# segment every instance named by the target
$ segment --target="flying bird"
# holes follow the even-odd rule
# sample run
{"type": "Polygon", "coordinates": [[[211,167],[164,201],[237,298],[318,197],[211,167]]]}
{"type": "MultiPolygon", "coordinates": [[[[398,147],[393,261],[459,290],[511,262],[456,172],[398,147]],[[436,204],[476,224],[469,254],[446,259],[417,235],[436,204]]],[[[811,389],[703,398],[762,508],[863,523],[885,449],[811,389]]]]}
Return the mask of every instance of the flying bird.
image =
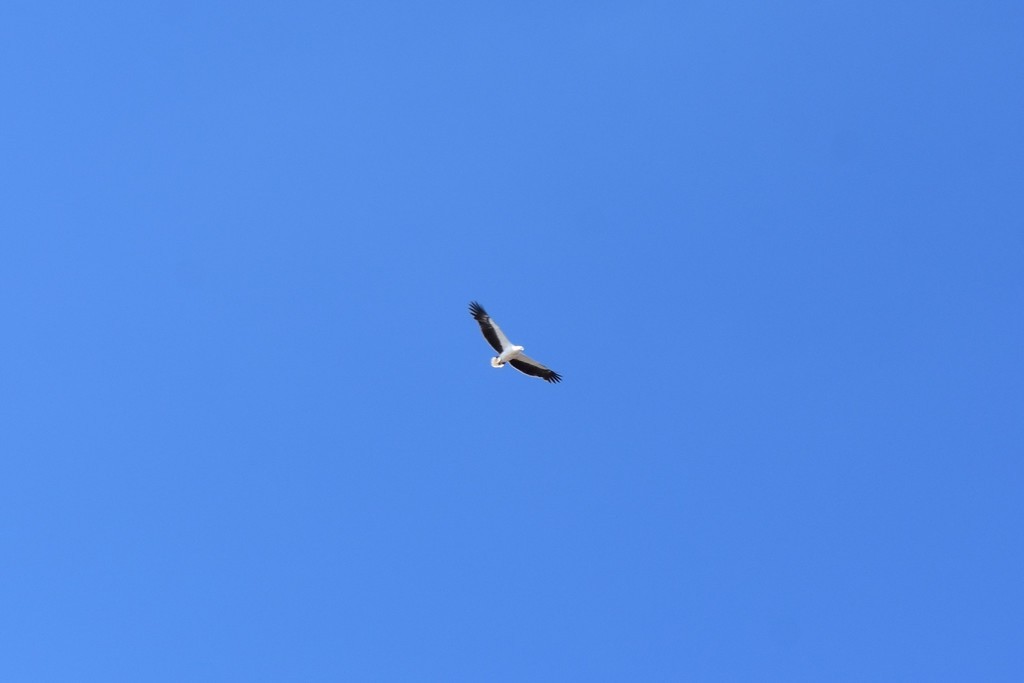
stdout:
{"type": "Polygon", "coordinates": [[[475,301],[470,303],[469,309],[473,317],[479,324],[484,337],[499,355],[491,359],[491,366],[499,369],[507,363],[524,374],[539,377],[549,382],[556,383],[561,381],[562,376],[522,353],[525,347],[512,344],[498,326],[489,316],[482,306],[475,301]]]}

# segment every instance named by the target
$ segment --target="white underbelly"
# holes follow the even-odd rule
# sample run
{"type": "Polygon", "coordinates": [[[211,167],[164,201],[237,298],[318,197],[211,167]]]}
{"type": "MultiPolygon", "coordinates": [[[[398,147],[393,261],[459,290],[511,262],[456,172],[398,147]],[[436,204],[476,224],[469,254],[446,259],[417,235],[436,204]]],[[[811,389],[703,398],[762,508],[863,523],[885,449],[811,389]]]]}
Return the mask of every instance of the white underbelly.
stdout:
{"type": "Polygon", "coordinates": [[[521,354],[524,349],[520,346],[512,346],[500,354],[498,358],[498,363],[503,364],[508,362],[508,361],[517,357],[521,354]]]}

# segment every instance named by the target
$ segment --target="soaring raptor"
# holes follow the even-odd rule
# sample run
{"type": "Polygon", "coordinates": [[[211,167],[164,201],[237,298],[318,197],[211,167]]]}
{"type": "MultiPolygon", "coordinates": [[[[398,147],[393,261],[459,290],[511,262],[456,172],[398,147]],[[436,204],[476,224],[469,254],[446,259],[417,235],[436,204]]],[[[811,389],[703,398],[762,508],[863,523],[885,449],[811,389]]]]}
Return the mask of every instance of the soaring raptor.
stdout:
{"type": "Polygon", "coordinates": [[[489,316],[482,306],[475,301],[470,303],[469,309],[473,317],[479,324],[484,337],[499,355],[491,359],[492,367],[501,368],[507,363],[524,374],[539,377],[549,382],[556,383],[561,381],[562,377],[557,373],[522,353],[525,347],[512,344],[499,327],[489,316]]]}

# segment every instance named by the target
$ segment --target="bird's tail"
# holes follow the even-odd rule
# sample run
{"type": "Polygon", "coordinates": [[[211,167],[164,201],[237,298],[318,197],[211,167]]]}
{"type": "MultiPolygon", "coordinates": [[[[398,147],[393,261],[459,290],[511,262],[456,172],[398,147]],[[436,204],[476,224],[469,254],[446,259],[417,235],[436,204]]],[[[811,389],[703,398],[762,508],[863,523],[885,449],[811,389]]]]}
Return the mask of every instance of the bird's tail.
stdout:
{"type": "Polygon", "coordinates": [[[491,359],[491,363],[492,367],[496,368],[500,368],[504,366],[504,363],[500,363],[498,357],[495,357],[491,359]]]}

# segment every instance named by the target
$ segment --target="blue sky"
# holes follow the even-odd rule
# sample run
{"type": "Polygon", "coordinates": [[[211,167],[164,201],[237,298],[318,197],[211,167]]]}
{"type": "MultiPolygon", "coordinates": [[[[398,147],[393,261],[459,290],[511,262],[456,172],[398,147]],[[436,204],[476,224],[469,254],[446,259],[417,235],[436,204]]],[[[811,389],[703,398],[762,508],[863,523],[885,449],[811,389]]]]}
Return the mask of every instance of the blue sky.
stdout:
{"type": "Polygon", "coordinates": [[[1024,7],[1001,2],[700,3],[8,3],[0,13],[0,153],[0,305],[3,311],[0,458],[0,678],[6,681],[866,681],[1020,681],[1024,675],[1024,358],[1024,7]],[[557,386],[489,365],[491,353],[465,307],[478,299],[518,344],[566,378],[557,386]]]}

